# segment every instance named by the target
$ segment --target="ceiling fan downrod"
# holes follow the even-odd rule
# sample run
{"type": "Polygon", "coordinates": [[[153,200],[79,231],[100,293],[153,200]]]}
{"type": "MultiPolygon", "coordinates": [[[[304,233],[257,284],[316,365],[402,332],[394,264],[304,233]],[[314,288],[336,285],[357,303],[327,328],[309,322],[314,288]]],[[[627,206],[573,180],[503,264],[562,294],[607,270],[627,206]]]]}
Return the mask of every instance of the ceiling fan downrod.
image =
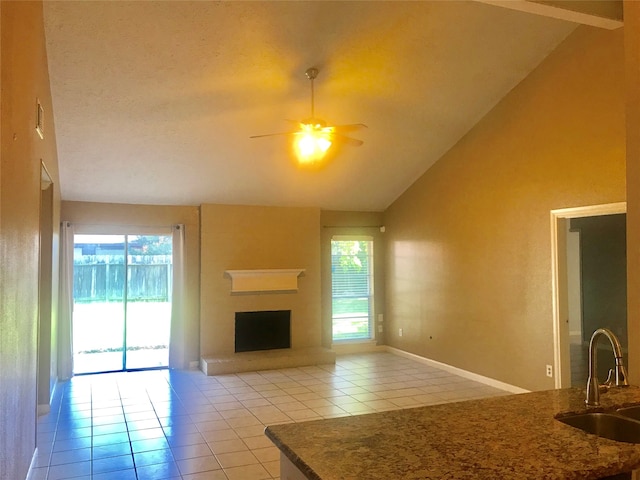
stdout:
{"type": "Polygon", "coordinates": [[[315,119],[314,102],[314,81],[320,71],[316,67],[311,67],[306,70],[305,74],[311,82],[311,119],[315,119]]]}

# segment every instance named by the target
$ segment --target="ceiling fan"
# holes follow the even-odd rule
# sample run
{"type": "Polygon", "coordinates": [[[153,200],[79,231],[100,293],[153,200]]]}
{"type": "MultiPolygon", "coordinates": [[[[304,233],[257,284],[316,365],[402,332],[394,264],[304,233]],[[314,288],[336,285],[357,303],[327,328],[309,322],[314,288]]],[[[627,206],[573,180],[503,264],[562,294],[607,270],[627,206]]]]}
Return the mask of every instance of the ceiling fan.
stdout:
{"type": "Polygon", "coordinates": [[[306,70],[305,74],[311,83],[311,116],[298,122],[298,129],[291,131],[251,136],[250,138],[259,138],[272,136],[289,135],[294,136],[294,149],[298,158],[301,163],[312,163],[322,159],[334,143],[356,146],[360,146],[365,142],[344,135],[361,128],[367,128],[365,124],[329,125],[323,120],[315,117],[314,102],[314,81],[319,73],[318,69],[313,67],[306,70]]]}

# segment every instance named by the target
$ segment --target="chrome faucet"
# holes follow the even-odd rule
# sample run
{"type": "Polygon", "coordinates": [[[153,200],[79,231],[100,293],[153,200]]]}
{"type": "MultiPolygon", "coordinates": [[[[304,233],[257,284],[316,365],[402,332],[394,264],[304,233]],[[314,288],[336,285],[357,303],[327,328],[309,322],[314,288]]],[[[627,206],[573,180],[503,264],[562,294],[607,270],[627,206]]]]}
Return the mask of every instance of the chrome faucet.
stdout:
{"type": "Polygon", "coordinates": [[[599,406],[600,391],[607,391],[614,384],[619,387],[628,386],[627,373],[623,362],[622,349],[619,340],[612,331],[606,328],[599,328],[593,334],[590,340],[588,367],[589,368],[586,392],[586,398],[585,402],[587,406],[599,406]],[[603,385],[600,385],[597,376],[597,344],[599,339],[602,335],[606,336],[610,342],[613,349],[613,353],[615,358],[615,368],[609,370],[609,374],[607,379],[603,385]]]}

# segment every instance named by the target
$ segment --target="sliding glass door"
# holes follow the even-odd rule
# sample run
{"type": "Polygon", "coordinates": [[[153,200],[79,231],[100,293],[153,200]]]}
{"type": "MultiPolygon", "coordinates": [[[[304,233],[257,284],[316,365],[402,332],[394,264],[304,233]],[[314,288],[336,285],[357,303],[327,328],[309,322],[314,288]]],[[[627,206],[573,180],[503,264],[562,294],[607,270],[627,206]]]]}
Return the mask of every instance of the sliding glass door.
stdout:
{"type": "Polygon", "coordinates": [[[171,314],[172,250],[171,235],[85,235],[75,234],[74,239],[74,276],[73,349],[75,374],[166,367],[168,363],[169,338],[171,314]]]}
{"type": "Polygon", "coordinates": [[[133,236],[128,236],[126,306],[125,369],[137,369],[168,366],[171,311],[172,271],[172,236],[133,236]]]}

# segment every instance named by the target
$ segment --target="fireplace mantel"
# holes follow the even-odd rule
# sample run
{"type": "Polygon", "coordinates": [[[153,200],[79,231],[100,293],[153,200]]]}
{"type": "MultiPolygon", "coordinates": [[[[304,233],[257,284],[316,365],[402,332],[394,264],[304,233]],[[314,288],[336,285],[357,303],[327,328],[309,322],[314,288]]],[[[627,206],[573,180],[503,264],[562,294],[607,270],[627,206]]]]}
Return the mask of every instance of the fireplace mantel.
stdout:
{"type": "Polygon", "coordinates": [[[303,273],[306,269],[262,269],[260,270],[226,270],[225,272],[231,279],[231,293],[292,292],[297,292],[298,288],[298,276],[303,273]]]}

